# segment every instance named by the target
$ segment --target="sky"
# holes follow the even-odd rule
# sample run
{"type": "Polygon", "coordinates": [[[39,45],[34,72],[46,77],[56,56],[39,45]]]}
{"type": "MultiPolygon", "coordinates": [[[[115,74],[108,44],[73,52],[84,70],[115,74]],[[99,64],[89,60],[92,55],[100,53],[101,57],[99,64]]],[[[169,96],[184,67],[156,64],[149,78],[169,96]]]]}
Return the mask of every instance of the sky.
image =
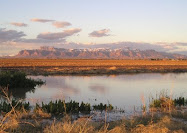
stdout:
{"type": "Polygon", "coordinates": [[[183,51],[187,49],[187,1],[185,0],[5,0],[0,0],[0,56],[5,55],[15,55],[19,50],[26,49],[34,49],[43,46],[50,46],[59,47],[63,44],[73,43],[80,44],[87,44],[85,45],[125,42],[148,43],[156,45],[158,44],[165,44],[173,46],[174,43],[177,48],[176,51],[183,51]]]}

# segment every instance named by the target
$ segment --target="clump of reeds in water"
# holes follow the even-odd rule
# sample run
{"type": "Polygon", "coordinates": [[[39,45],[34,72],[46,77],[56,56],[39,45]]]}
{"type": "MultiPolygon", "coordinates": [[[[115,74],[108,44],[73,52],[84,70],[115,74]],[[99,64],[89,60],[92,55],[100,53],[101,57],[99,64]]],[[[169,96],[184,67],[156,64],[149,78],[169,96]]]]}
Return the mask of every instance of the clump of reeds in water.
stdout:
{"type": "Polygon", "coordinates": [[[58,115],[66,113],[83,113],[85,114],[90,113],[91,110],[101,110],[99,111],[108,110],[113,110],[113,106],[110,104],[106,105],[108,104],[99,103],[101,104],[91,106],[89,103],[87,103],[81,102],[81,103],[74,101],[71,100],[70,102],[66,102],[63,100],[56,100],[55,102],[51,101],[47,104],[44,104],[42,101],[42,105],[36,104],[36,108],[40,108],[45,111],[45,112],[50,113],[54,115],[58,115]]]}
{"type": "Polygon", "coordinates": [[[150,104],[150,108],[152,109],[156,108],[154,109],[159,109],[161,111],[166,111],[164,112],[171,111],[177,107],[184,106],[186,106],[187,104],[187,99],[183,98],[185,97],[180,97],[173,99],[167,96],[161,96],[163,97],[159,97],[158,99],[153,99],[150,104]]]}
{"type": "Polygon", "coordinates": [[[71,100],[70,102],[66,102],[63,100],[58,100],[57,102],[57,100],[54,102],[52,101],[47,104],[42,103],[41,107],[39,104],[36,104],[36,107],[40,107],[41,108],[48,113],[50,113],[56,115],[67,113],[80,113],[78,112],[86,113],[90,113],[91,109],[91,107],[89,103],[86,103],[82,102],[81,104],[78,102],[73,101],[71,100]]]}
{"type": "Polygon", "coordinates": [[[93,109],[96,110],[101,110],[99,111],[108,110],[113,110],[114,107],[110,104],[106,105],[108,104],[106,104],[101,103],[97,105],[93,105],[93,109]]]}
{"type": "Polygon", "coordinates": [[[183,97],[177,97],[179,98],[175,98],[174,101],[175,106],[186,106],[187,104],[187,97],[186,99],[183,97]]]}

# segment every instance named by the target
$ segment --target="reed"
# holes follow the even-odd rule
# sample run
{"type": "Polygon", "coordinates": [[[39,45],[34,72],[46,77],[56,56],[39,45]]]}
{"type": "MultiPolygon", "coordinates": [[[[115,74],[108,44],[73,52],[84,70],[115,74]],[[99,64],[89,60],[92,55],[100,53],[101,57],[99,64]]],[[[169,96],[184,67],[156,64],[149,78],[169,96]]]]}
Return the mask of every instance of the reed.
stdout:
{"type": "Polygon", "coordinates": [[[93,109],[96,110],[101,110],[99,111],[108,110],[113,110],[114,107],[110,104],[105,104],[101,103],[97,105],[93,105],[93,109]]]}

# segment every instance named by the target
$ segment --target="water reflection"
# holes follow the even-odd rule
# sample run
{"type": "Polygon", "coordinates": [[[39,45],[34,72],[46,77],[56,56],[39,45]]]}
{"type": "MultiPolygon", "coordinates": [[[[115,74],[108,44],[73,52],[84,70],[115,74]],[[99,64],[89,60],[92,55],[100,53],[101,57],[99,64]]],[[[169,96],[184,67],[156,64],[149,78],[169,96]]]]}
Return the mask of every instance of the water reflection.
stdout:
{"type": "MultiPolygon", "coordinates": [[[[35,88],[13,88],[9,89],[10,88],[6,89],[5,90],[5,93],[9,95],[7,96],[12,96],[17,99],[25,99],[26,98],[26,94],[27,92],[31,93],[35,93],[35,88]]],[[[1,98],[5,95],[4,94],[0,89],[0,98],[1,98]]],[[[0,88],[1,89],[5,89],[3,88],[0,88]]]]}
{"type": "Polygon", "coordinates": [[[117,107],[129,110],[134,108],[134,106],[139,106],[142,104],[141,97],[144,96],[147,105],[151,96],[155,97],[157,93],[158,94],[163,90],[167,90],[169,94],[172,93],[173,97],[182,96],[187,96],[186,85],[187,77],[187,73],[179,74],[157,74],[150,73],[148,74],[136,74],[112,76],[51,76],[47,77],[41,76],[32,76],[32,78],[39,78],[46,81],[46,85],[41,86],[36,88],[35,92],[27,92],[26,95],[27,101],[32,99],[33,103],[42,101],[47,102],[51,100],[60,99],[70,100],[71,99],[80,102],[82,101],[91,103],[92,104],[97,104],[101,102],[104,103],[110,103],[117,107]]]}
{"type": "Polygon", "coordinates": [[[94,93],[106,94],[107,92],[107,87],[106,89],[104,85],[94,84],[96,85],[92,85],[88,87],[93,91],[94,91],[94,93]]]}
{"type": "Polygon", "coordinates": [[[10,89],[8,90],[9,94],[10,94],[16,98],[21,99],[25,99],[26,98],[26,94],[27,92],[31,93],[35,93],[35,88],[13,88],[15,89],[10,89]]]}

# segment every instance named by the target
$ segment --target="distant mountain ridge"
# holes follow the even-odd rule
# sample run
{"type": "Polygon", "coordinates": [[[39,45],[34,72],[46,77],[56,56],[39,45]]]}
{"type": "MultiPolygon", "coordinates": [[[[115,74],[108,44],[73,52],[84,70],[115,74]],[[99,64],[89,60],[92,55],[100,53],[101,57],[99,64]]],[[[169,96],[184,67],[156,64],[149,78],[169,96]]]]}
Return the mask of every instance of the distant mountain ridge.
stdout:
{"type": "Polygon", "coordinates": [[[66,49],[62,48],[46,47],[41,47],[40,49],[28,50],[24,50],[20,51],[17,55],[14,56],[14,58],[49,58],[54,59],[58,58],[71,59],[75,58],[80,59],[153,59],[151,58],[158,59],[156,58],[163,59],[180,59],[187,58],[187,56],[178,54],[175,54],[163,52],[158,52],[154,50],[141,50],[135,49],[133,50],[128,48],[118,49],[107,49],[103,48],[87,49],[66,49]]]}

